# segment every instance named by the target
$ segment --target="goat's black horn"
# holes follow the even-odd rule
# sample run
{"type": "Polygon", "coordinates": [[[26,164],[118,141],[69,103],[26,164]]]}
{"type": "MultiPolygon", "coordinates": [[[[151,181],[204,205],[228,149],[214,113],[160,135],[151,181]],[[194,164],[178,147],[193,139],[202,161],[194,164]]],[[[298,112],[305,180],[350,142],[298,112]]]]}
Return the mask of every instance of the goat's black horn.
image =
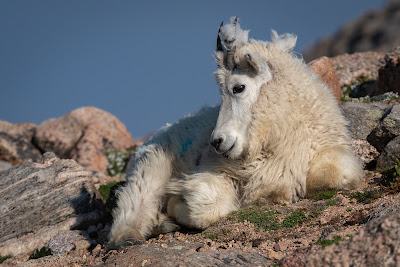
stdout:
{"type": "Polygon", "coordinates": [[[219,51],[223,51],[222,49],[222,45],[219,33],[221,32],[221,29],[223,25],[223,21],[222,21],[219,28],[217,39],[217,49],[215,50],[219,51]]]}

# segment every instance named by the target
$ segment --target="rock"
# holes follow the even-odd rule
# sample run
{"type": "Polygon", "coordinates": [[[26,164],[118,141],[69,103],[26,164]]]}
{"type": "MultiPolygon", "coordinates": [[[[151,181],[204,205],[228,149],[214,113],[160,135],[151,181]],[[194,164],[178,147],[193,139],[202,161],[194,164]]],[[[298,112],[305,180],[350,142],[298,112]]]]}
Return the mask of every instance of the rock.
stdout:
{"type": "Polygon", "coordinates": [[[354,235],[352,236],[350,240],[342,241],[338,243],[324,248],[324,249],[309,256],[305,266],[400,266],[400,260],[399,254],[400,248],[400,215],[397,211],[389,215],[370,221],[354,235]]]}
{"type": "Polygon", "coordinates": [[[366,223],[373,220],[395,213],[398,213],[400,209],[400,200],[398,199],[390,199],[388,200],[382,200],[377,206],[372,209],[364,219],[362,223],[366,223]]]}
{"type": "Polygon", "coordinates": [[[106,171],[108,161],[105,155],[106,150],[117,150],[129,148],[133,146],[133,142],[130,134],[122,122],[108,112],[92,107],[84,107],[75,110],[57,119],[50,119],[45,121],[37,127],[37,131],[34,137],[34,141],[42,151],[53,151],[58,156],[62,158],[70,158],[74,159],[83,166],[102,171],[106,171]]]}
{"type": "Polygon", "coordinates": [[[395,104],[397,105],[390,106],[390,109],[386,111],[386,113],[383,119],[381,119],[379,123],[369,135],[367,138],[368,142],[372,144],[379,152],[383,151],[383,150],[388,143],[396,137],[400,135],[400,104],[395,104]]]}
{"type": "Polygon", "coordinates": [[[307,261],[309,255],[314,253],[319,250],[318,246],[312,245],[311,246],[306,248],[300,249],[298,249],[291,254],[288,255],[281,260],[279,266],[284,267],[306,267],[307,261]]]}
{"type": "Polygon", "coordinates": [[[342,110],[344,115],[349,122],[349,128],[352,138],[357,139],[366,139],[371,132],[378,124],[381,118],[389,111],[391,106],[386,104],[380,103],[362,103],[346,102],[341,105],[342,110]]]}
{"type": "Polygon", "coordinates": [[[329,58],[325,57],[321,57],[321,58],[316,59],[309,63],[308,65],[313,72],[319,75],[320,79],[325,82],[332,91],[337,100],[340,101],[342,96],[342,93],[341,86],[333,68],[332,64],[329,58]]]}
{"type": "Polygon", "coordinates": [[[0,160],[0,173],[1,173],[8,169],[12,167],[12,164],[6,161],[0,160]]]}
{"type": "Polygon", "coordinates": [[[399,159],[400,161],[400,136],[398,136],[392,140],[387,144],[382,152],[379,157],[377,163],[377,168],[380,169],[386,169],[394,167],[397,163],[397,159],[399,159]]]}
{"type": "Polygon", "coordinates": [[[379,75],[379,71],[380,67],[384,66],[384,54],[377,52],[366,52],[362,53],[346,54],[341,55],[331,58],[331,62],[338,78],[341,86],[350,85],[356,82],[361,77],[366,80],[377,80],[379,75]]]}
{"type": "Polygon", "coordinates": [[[376,162],[380,154],[376,149],[376,148],[363,139],[352,139],[352,146],[353,150],[358,157],[360,158],[360,162],[362,163],[363,167],[369,167],[370,163],[376,162]]]}
{"type": "Polygon", "coordinates": [[[155,266],[269,266],[273,264],[273,262],[264,256],[257,253],[238,250],[239,249],[231,249],[222,251],[210,250],[202,252],[197,252],[196,248],[200,247],[201,243],[194,243],[188,242],[182,243],[173,241],[168,244],[168,247],[163,247],[159,244],[147,244],[131,247],[125,250],[123,257],[119,256],[110,256],[105,262],[104,266],[126,266],[130,265],[135,266],[144,266],[148,265],[155,266]]]}
{"type": "Polygon", "coordinates": [[[4,121],[0,120],[0,160],[6,161],[14,165],[23,163],[29,161],[40,161],[41,157],[41,153],[32,143],[32,138],[36,130],[36,125],[30,123],[20,124],[14,124],[4,121]]]}
{"type": "Polygon", "coordinates": [[[52,251],[52,255],[61,255],[65,253],[66,252],[74,250],[76,247],[75,243],[79,241],[88,239],[88,237],[84,236],[81,232],[77,231],[73,231],[67,230],[66,231],[62,231],[60,232],[56,235],[51,238],[47,245],[51,250],[52,251]]]}
{"type": "Polygon", "coordinates": [[[0,229],[0,255],[14,255],[30,253],[36,248],[41,248],[54,236],[65,230],[77,230],[86,229],[89,225],[98,223],[101,219],[102,201],[98,198],[96,189],[91,183],[92,176],[90,171],[84,169],[73,160],[63,160],[56,158],[52,158],[45,154],[46,161],[39,163],[28,163],[11,168],[0,175],[0,216],[1,220],[0,229]]]}
{"type": "Polygon", "coordinates": [[[385,66],[379,70],[379,93],[382,94],[390,91],[400,93],[400,46],[397,46],[388,52],[385,56],[385,66]]]}

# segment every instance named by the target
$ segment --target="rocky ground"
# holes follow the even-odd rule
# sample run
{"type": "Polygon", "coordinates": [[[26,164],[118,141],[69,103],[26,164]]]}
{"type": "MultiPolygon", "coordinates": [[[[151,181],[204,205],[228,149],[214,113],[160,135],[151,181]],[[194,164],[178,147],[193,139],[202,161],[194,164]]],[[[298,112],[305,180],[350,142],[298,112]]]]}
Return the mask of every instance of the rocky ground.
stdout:
{"type": "Polygon", "coordinates": [[[391,91],[399,92],[400,49],[396,48],[385,54],[360,53],[353,55],[344,55],[331,59],[324,57],[310,63],[310,67],[332,88],[349,123],[349,129],[352,136],[354,150],[359,156],[365,167],[365,178],[358,188],[352,191],[325,191],[289,205],[265,203],[239,210],[203,231],[184,229],[165,235],[156,236],[139,245],[135,245],[119,251],[105,249],[112,219],[109,213],[113,206],[113,191],[124,178],[120,174],[136,146],[123,124],[111,114],[95,108],[80,108],[60,118],[46,121],[40,125],[28,124],[16,124],[0,121],[0,255],[3,266],[202,266],[206,265],[285,266],[400,266],[400,171],[395,169],[400,152],[400,97],[391,91]]]}

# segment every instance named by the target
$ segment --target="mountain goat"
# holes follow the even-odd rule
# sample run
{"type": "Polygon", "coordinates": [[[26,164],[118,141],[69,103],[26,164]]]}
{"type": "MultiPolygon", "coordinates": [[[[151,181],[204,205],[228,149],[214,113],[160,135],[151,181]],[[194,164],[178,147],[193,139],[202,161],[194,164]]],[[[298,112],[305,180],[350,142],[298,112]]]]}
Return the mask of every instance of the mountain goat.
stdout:
{"type": "Polygon", "coordinates": [[[291,34],[279,35],[272,29],[272,42],[248,40],[248,31],[241,30],[237,18],[231,18],[230,24],[220,27],[215,58],[218,67],[215,74],[222,99],[222,105],[202,108],[198,113],[186,116],[176,123],[162,128],[137,151],[127,173],[127,183],[119,194],[109,241],[110,246],[121,246],[164,232],[172,231],[175,225],[172,220],[187,227],[203,229],[239,208],[268,200],[280,203],[288,203],[297,201],[313,191],[325,188],[352,188],[359,183],[363,174],[361,166],[352,151],[345,120],[331,91],[307,66],[303,61],[295,57],[291,52],[295,45],[297,37],[291,34]]]}

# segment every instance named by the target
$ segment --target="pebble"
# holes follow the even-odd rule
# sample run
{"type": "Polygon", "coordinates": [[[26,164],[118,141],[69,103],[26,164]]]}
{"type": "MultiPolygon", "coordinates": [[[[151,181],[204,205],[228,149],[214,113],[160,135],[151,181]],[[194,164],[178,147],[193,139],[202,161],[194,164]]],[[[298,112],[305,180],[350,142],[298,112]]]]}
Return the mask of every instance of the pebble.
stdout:
{"type": "Polygon", "coordinates": [[[75,242],[74,243],[74,244],[76,248],[76,250],[84,249],[88,249],[91,245],[91,243],[89,241],[85,240],[80,240],[75,242]]]}

